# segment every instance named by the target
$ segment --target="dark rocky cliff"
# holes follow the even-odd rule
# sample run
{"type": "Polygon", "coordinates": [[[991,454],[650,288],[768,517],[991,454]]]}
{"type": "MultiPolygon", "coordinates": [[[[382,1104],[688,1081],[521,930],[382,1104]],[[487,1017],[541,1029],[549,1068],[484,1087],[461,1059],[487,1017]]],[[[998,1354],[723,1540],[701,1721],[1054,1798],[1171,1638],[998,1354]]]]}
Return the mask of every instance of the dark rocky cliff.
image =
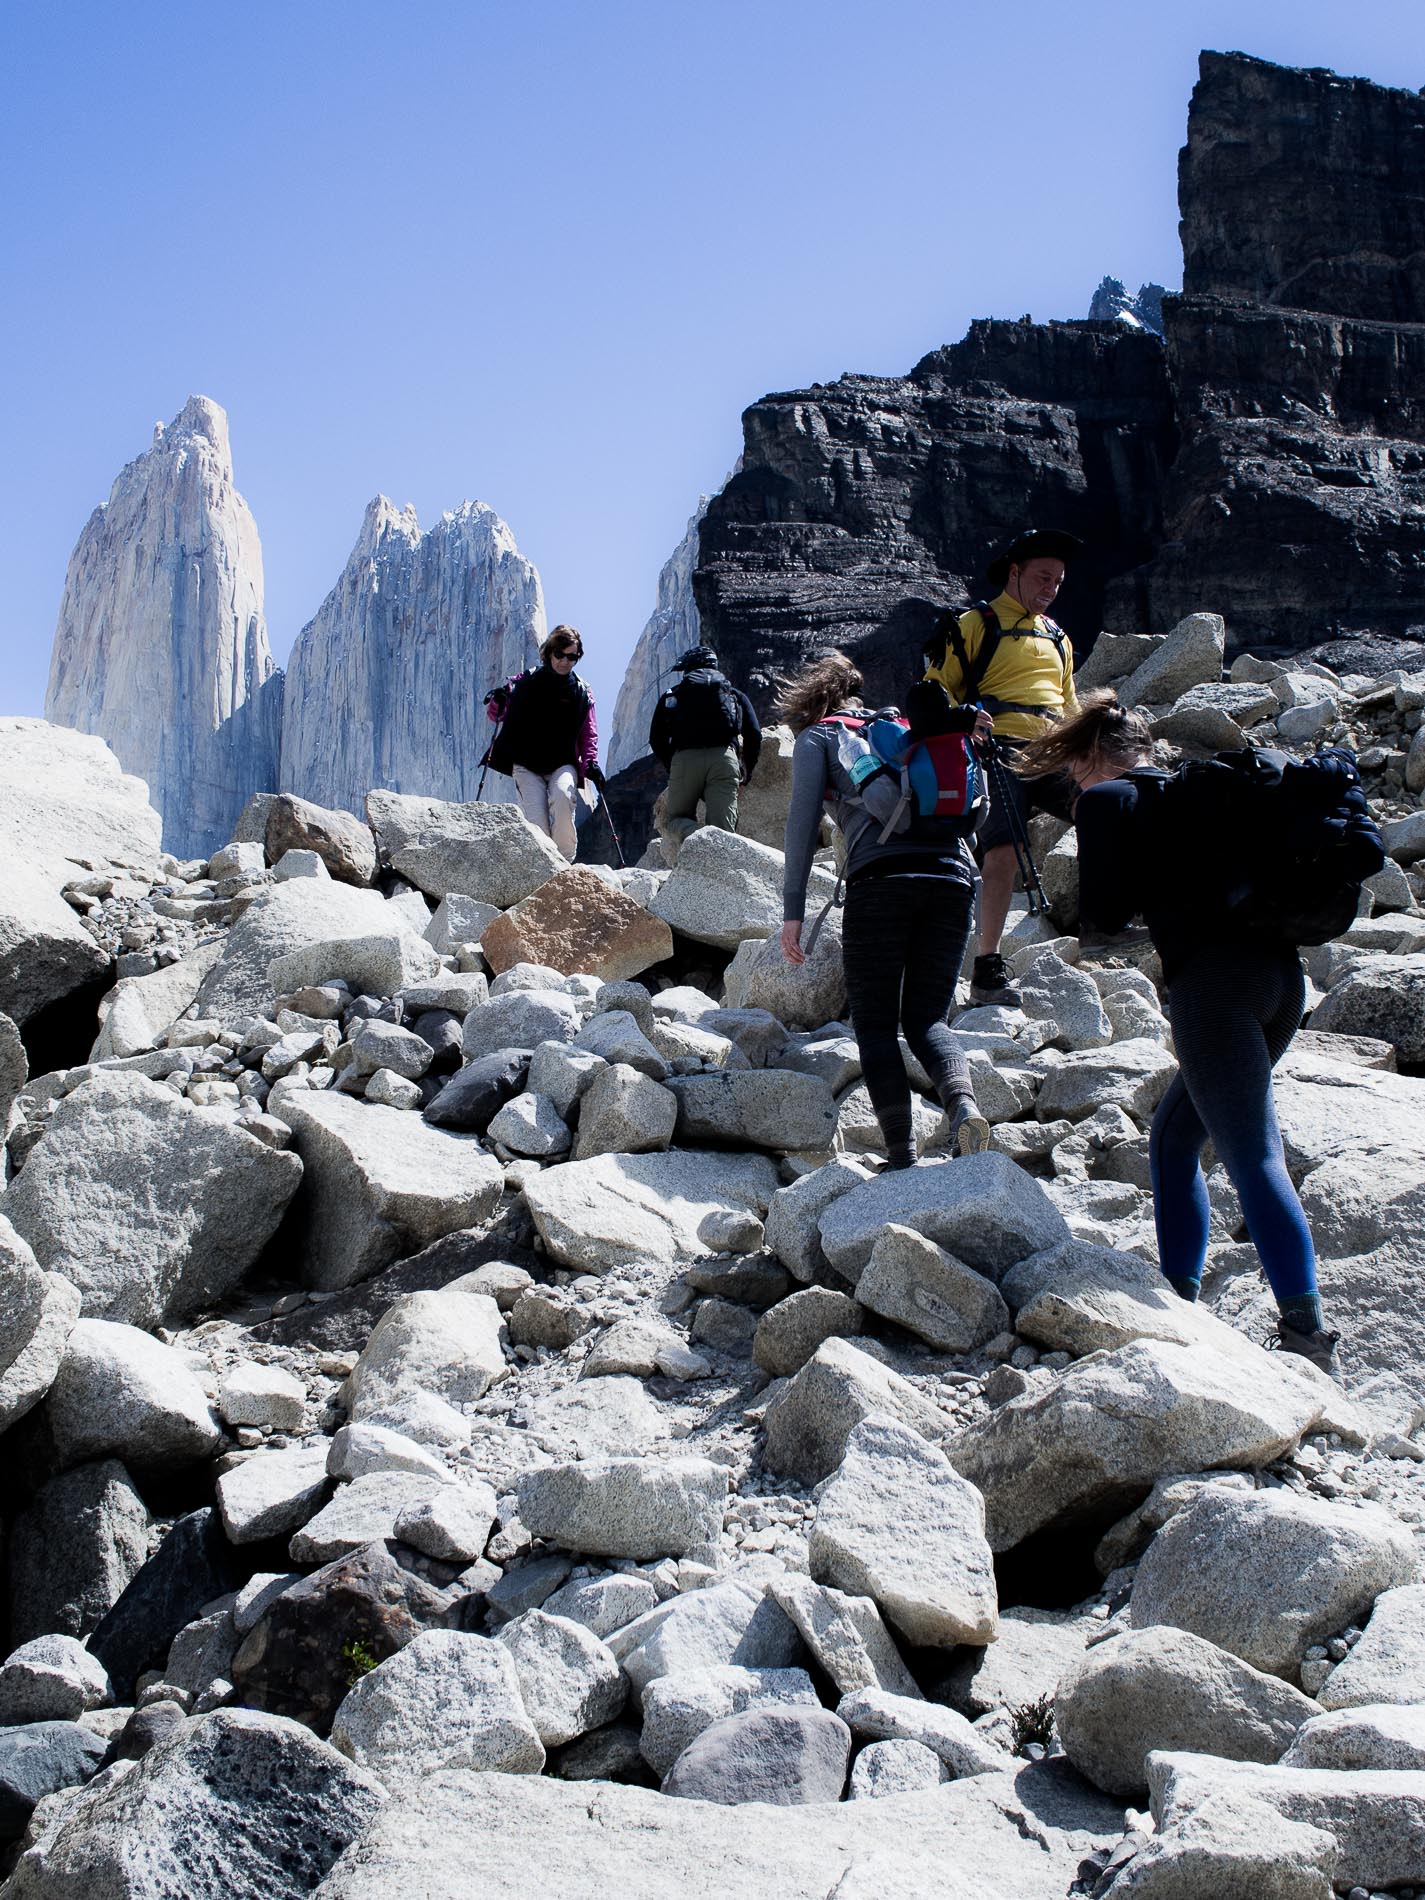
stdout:
{"type": "Polygon", "coordinates": [[[1191,106],[1188,141],[1179,158],[1179,190],[1185,295],[1237,299],[1391,323],[1417,323],[1425,312],[1425,96],[1319,70],[1288,69],[1242,54],[1204,52],[1191,106]]]}
{"type": "Polygon", "coordinates": [[[834,640],[859,658],[873,698],[901,693],[930,604],[962,601],[977,591],[985,555],[1021,524],[1061,525],[1083,535],[1092,549],[1061,595],[1062,619],[1082,648],[1100,628],[1163,630],[1197,607],[1224,612],[1233,644],[1300,649],[1342,633],[1425,634],[1425,325],[1425,166],[1425,98],[1320,71],[1289,70],[1238,54],[1204,53],[1179,168],[1185,293],[1164,299],[1165,343],[1119,324],[976,322],[962,342],[931,353],[904,378],[843,377],[837,384],[764,397],[745,412],[743,470],[708,507],[694,584],[704,632],[765,706],[771,672],[834,640]]]}
{"type": "Polygon", "coordinates": [[[928,354],[905,378],[842,377],[836,384],[763,398],[745,413],[743,468],[708,508],[694,584],[702,624],[726,660],[765,702],[770,672],[833,640],[860,660],[873,699],[898,698],[932,608],[982,593],[981,570],[1011,522],[1050,521],[1086,536],[1093,548],[1065,591],[1065,610],[1078,624],[1097,629],[1106,584],[1140,564],[1162,539],[1157,500],[1176,441],[1163,347],[1157,338],[1114,323],[1032,323],[976,322],[963,342],[928,354]]]}

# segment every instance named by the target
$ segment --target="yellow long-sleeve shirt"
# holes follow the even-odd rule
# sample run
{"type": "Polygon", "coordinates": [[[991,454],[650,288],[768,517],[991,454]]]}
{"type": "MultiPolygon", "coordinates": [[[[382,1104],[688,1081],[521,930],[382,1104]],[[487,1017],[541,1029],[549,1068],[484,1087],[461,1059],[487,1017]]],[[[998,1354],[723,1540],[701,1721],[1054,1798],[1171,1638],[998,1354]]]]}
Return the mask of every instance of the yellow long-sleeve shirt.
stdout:
{"type": "MultiPolygon", "coordinates": [[[[989,603],[999,620],[1003,635],[980,687],[981,697],[1024,707],[1043,707],[1043,715],[1025,711],[994,712],[994,732],[1007,738],[1030,739],[1042,732],[1044,718],[1057,716],[1074,705],[1072,648],[1062,632],[1063,658],[1043,616],[1032,615],[1008,593],[1002,593],[989,603]]],[[[949,643],[942,664],[928,668],[926,677],[940,683],[953,703],[965,699],[963,671],[949,643]]],[[[961,615],[959,625],[968,659],[973,663],[984,635],[984,621],[976,608],[961,615]]]]}

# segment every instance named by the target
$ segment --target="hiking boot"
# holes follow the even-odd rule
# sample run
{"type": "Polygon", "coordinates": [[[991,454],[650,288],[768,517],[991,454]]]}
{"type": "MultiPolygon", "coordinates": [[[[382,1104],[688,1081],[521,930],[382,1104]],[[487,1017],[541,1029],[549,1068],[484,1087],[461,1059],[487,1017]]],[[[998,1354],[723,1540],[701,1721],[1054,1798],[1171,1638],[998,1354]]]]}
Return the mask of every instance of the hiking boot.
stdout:
{"type": "Polygon", "coordinates": [[[1277,1339],[1268,1341],[1268,1346],[1304,1357],[1338,1383],[1342,1383],[1342,1370],[1337,1349],[1341,1334],[1334,1331],[1322,1330],[1303,1332],[1294,1327],[1284,1317],[1279,1317],[1277,1324],[1277,1339]]]}
{"type": "Polygon", "coordinates": [[[973,965],[969,999],[974,1006],[1019,1007],[1022,995],[1012,984],[1004,957],[996,952],[976,957],[973,965]]]}
{"type": "Polygon", "coordinates": [[[991,1140],[990,1124],[980,1112],[974,1099],[964,1099],[948,1114],[947,1143],[952,1155],[963,1156],[988,1150],[991,1140]]]}

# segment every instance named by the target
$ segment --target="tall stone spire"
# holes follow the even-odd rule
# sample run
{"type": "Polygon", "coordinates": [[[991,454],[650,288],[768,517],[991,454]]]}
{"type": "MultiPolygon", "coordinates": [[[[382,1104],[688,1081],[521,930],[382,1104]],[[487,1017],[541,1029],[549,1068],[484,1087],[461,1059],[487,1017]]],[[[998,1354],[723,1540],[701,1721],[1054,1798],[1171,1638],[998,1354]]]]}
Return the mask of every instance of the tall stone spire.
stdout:
{"type": "Polygon", "coordinates": [[[276,786],[283,678],[272,662],[264,621],[262,555],[256,524],[234,483],[226,414],[209,398],[193,395],[169,425],[156,427],[151,448],[125,467],[81,534],[69,564],[54,642],[46,700],[48,719],[105,738],[125,770],[144,779],[163,819],[165,847],[181,856],[206,856],[229,837],[236,817],[251,793],[276,786]]]}
{"type": "MultiPolygon", "coordinates": [[[[509,526],[486,504],[466,501],[423,534],[414,511],[378,496],[368,505],[356,546],[334,588],[297,640],[288,663],[280,787],[322,805],[363,813],[367,790],[381,788],[459,801],[474,799],[481,775],[479,762],[493,732],[481,702],[489,688],[534,662],[546,628],[542,589],[536,568],[520,555],[509,526]]],[[[492,774],[484,792],[487,800],[513,797],[511,781],[492,774]]]]}

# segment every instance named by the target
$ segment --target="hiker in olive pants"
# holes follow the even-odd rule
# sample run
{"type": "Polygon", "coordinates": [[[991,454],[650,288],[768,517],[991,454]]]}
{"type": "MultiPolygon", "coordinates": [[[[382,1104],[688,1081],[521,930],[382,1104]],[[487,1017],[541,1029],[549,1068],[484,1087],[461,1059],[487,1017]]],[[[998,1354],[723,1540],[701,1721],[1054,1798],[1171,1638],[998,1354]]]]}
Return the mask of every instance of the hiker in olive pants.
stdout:
{"type": "Polygon", "coordinates": [[[720,747],[681,748],[671,756],[664,817],[668,833],[681,839],[697,827],[696,809],[700,799],[704,805],[704,821],[708,826],[735,832],[742,767],[735,745],[720,747]]]}
{"type": "Polygon", "coordinates": [[[684,653],[675,664],[683,679],[659,698],[650,727],[649,745],[670,772],[663,824],[668,835],[680,842],[697,827],[696,806],[703,801],[706,826],[736,831],[739,787],[750,779],[761,749],[761,728],[750,700],[719,671],[716,652],[700,645],[684,653]]]}

